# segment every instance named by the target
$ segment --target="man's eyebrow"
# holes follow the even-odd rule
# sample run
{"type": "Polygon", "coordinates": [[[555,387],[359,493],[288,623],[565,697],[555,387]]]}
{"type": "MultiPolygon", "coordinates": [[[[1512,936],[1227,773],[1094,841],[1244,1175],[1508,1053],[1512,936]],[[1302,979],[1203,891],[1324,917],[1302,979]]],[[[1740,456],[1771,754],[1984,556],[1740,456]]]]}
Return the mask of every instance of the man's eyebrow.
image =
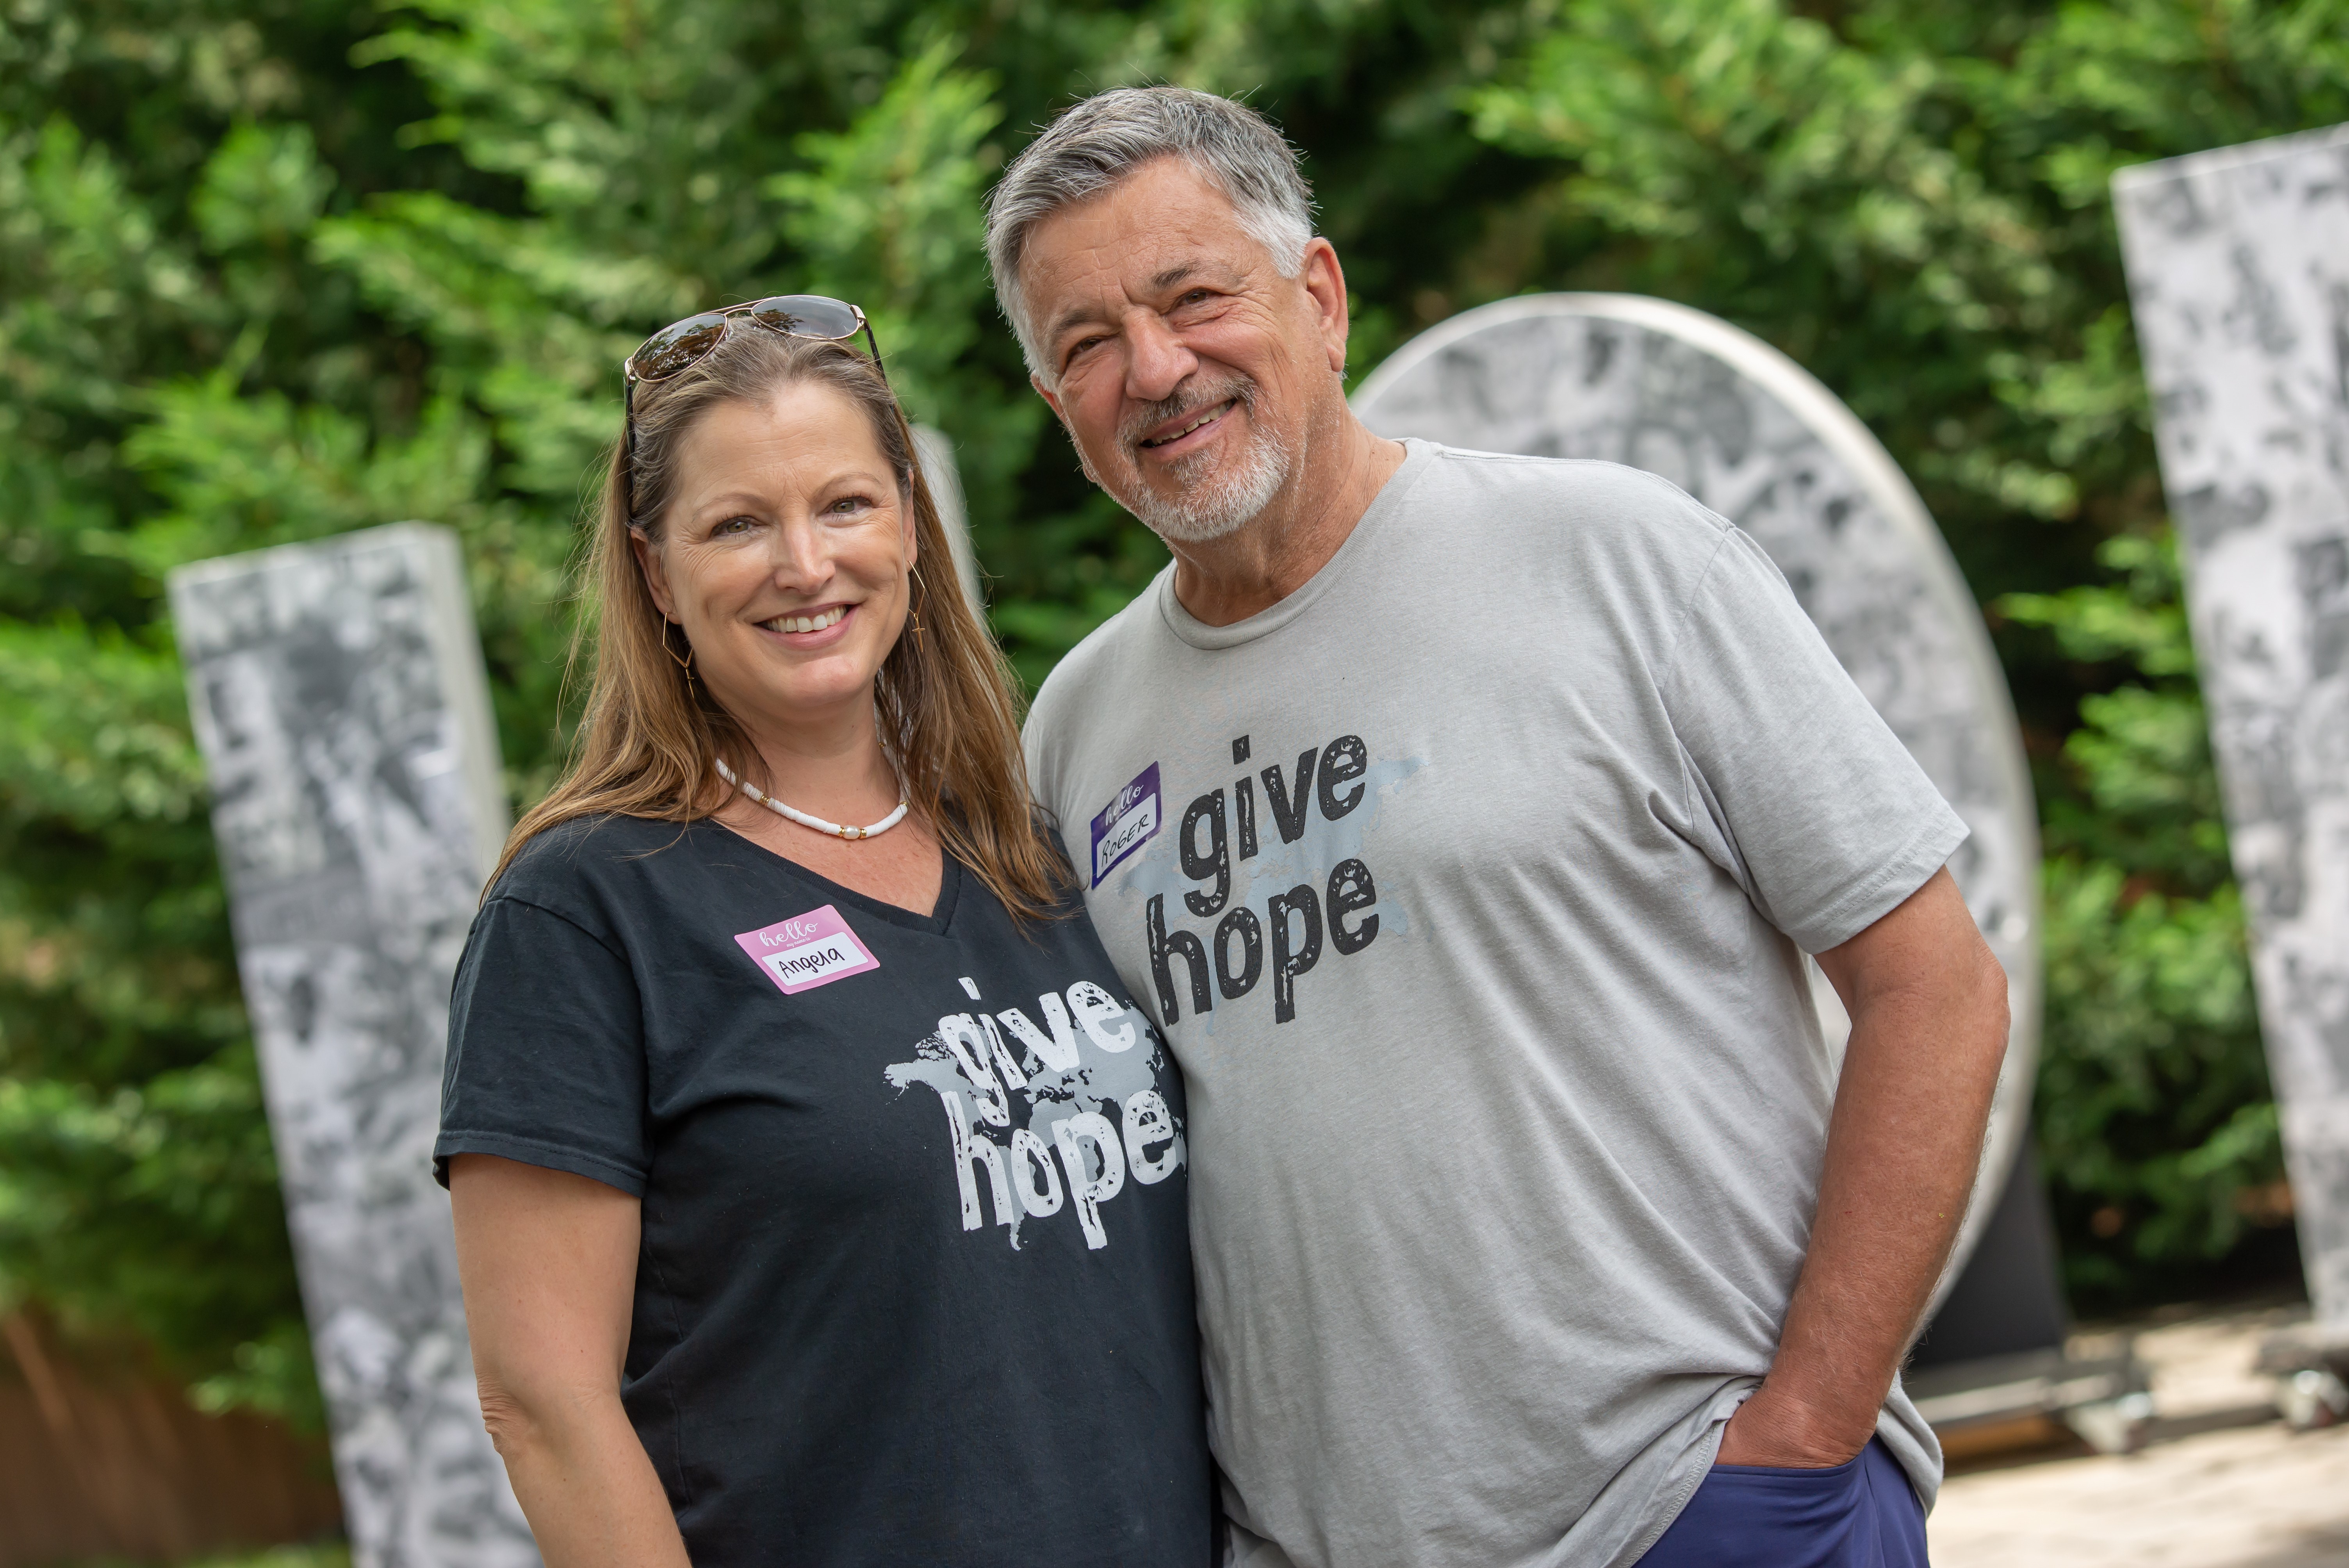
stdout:
{"type": "Polygon", "coordinates": [[[1048,343],[1055,343],[1073,326],[1101,319],[1099,313],[1090,304],[1080,304],[1067,308],[1052,321],[1043,339],[1048,343]]]}
{"type": "MultiPolygon", "coordinates": [[[[1178,263],[1162,270],[1150,278],[1148,287],[1154,293],[1164,292],[1203,273],[1216,273],[1226,282],[1237,282],[1238,275],[1227,268],[1216,268],[1208,261],[1195,258],[1178,263]]],[[[1046,343],[1054,343],[1073,327],[1103,320],[1103,315],[1089,303],[1071,305],[1053,319],[1044,337],[1046,343]]]]}

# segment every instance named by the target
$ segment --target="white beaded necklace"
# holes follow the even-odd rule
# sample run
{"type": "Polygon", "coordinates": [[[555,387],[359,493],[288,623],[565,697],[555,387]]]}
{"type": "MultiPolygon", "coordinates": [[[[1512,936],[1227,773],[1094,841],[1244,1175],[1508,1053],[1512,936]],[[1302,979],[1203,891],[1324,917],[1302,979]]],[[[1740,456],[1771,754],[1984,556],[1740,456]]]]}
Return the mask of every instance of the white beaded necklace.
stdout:
{"type": "Polygon", "coordinates": [[[796,810],[767,795],[755,787],[740,779],[720,760],[716,763],[717,772],[724,781],[750,799],[792,821],[812,830],[848,841],[870,840],[901,822],[908,811],[908,803],[900,779],[901,799],[895,809],[879,821],[865,827],[844,826],[796,810]]]}

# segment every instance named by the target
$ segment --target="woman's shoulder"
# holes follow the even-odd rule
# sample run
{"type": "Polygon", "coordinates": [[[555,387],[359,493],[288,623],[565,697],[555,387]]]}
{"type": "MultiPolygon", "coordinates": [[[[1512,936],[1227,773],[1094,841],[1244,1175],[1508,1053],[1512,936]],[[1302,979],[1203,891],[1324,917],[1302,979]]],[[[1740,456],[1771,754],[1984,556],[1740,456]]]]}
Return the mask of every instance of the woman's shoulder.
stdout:
{"type": "Polygon", "coordinates": [[[514,900],[569,913],[581,905],[595,905],[617,876],[639,882],[654,859],[692,833],[692,825],[615,813],[598,813],[568,819],[538,831],[516,850],[487,896],[487,901],[514,900]]]}
{"type": "Polygon", "coordinates": [[[1029,831],[1051,865],[1056,907],[1082,906],[1081,888],[1056,813],[1040,800],[1030,799],[1026,813],[1029,831]]]}
{"type": "Polygon", "coordinates": [[[1048,811],[1040,807],[1031,815],[1035,830],[1054,861],[1059,913],[1081,913],[1084,908],[1082,886],[1072,859],[1056,821],[1048,811]]]}
{"type": "Polygon", "coordinates": [[[1084,927],[1088,921],[1082,885],[1051,816],[1040,808],[1030,812],[1030,828],[1049,865],[1050,892],[1040,906],[1030,904],[1041,920],[1034,923],[1024,917],[1014,918],[999,895],[988,886],[987,879],[973,857],[947,844],[947,853],[957,863],[968,885],[1016,924],[1027,929],[1031,939],[1038,935],[1038,927],[1057,936],[1063,927],[1084,927]]]}

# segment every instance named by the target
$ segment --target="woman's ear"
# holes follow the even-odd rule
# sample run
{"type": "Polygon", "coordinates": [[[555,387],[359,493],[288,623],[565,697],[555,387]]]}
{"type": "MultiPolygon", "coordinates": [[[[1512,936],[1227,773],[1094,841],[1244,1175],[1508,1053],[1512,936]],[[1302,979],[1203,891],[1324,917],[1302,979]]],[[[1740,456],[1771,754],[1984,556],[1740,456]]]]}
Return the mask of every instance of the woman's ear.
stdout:
{"type": "Polygon", "coordinates": [[[657,550],[642,533],[631,528],[628,535],[629,542],[652,598],[662,615],[674,622],[678,617],[657,550]]]}

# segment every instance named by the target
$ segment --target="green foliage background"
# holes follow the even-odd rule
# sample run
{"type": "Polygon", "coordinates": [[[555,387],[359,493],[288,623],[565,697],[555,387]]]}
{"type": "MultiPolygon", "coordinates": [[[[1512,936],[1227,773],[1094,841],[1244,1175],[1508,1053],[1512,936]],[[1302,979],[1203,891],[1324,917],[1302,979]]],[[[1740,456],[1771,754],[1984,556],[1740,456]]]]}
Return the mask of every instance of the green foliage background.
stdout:
{"type": "Polygon", "coordinates": [[[249,1404],[315,1419],[316,1398],[161,581],[178,562],[417,516],[462,532],[515,800],[543,789],[559,758],[567,562],[586,480],[618,419],[617,361],[647,329],[717,300],[811,289],[864,304],[914,413],[956,438],[999,633],[1032,681],[1164,561],[1156,542],[1082,482],[991,312],[978,246],[978,197],[1032,127],[1085,90],[1152,78],[1248,93],[1302,145],[1358,302],[1357,371],[1454,310],[1527,289],[1620,288],[1692,302],[1777,342],[1845,396],[1918,480],[1992,616],[2033,747],[2046,829],[2049,1016],[2038,1124],[2076,1303],[2090,1308],[2195,1288],[2277,1217],[2278,1148],[2106,191],[2119,165],[2349,119],[2344,1],[1510,0],[810,0],[787,7],[697,0],[0,0],[0,1304],[29,1297],[84,1332],[135,1334],[212,1405],[249,1404]]]}

